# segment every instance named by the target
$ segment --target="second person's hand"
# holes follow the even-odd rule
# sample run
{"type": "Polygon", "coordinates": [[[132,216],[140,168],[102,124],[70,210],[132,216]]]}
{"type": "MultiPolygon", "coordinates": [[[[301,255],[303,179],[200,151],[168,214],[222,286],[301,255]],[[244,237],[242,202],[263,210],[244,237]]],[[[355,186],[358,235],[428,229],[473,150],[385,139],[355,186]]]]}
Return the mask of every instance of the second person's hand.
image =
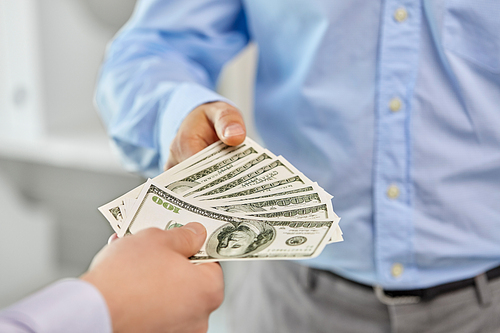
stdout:
{"type": "Polygon", "coordinates": [[[80,278],[94,285],[102,295],[108,307],[113,331],[126,333],[131,332],[200,333],[207,331],[210,313],[220,306],[223,300],[224,290],[223,275],[220,265],[216,263],[207,263],[195,265],[188,259],[200,249],[206,238],[206,228],[198,223],[190,223],[185,226],[166,231],[154,228],[145,229],[136,234],[112,241],[97,254],[88,271],[80,278]]]}

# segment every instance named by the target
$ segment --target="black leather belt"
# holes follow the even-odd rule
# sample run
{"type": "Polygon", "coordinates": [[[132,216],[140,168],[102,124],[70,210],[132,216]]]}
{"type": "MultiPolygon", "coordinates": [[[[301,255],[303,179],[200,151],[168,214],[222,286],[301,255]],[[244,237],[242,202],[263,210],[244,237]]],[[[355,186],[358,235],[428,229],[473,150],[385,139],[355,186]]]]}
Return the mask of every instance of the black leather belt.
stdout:
{"type": "MultiPolygon", "coordinates": [[[[383,294],[389,298],[417,298],[421,301],[430,301],[436,297],[450,292],[457,291],[476,284],[476,277],[443,284],[423,289],[399,290],[383,290],[383,294]]],[[[496,278],[500,277],[500,265],[484,273],[488,281],[490,281],[496,278]]],[[[359,286],[370,289],[374,289],[375,287],[347,279],[327,270],[326,272],[333,275],[338,278],[359,286]]]]}
{"type": "MultiPolygon", "coordinates": [[[[471,286],[475,286],[475,278],[469,278],[467,279],[461,280],[443,284],[428,288],[424,289],[402,290],[384,290],[385,294],[390,297],[411,296],[416,296],[420,297],[422,301],[427,301],[432,299],[440,295],[451,292],[456,291],[471,286]]],[[[489,281],[494,279],[500,277],[500,266],[499,266],[484,272],[488,280],[489,281]]]]}

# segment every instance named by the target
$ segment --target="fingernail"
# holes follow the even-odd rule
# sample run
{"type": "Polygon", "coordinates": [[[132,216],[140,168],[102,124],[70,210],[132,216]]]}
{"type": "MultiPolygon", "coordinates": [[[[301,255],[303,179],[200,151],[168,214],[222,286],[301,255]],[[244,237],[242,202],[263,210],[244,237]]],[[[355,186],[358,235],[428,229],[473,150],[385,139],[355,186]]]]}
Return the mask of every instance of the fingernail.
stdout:
{"type": "Polygon", "coordinates": [[[223,136],[227,138],[228,137],[230,137],[244,134],[244,130],[242,126],[239,124],[232,124],[228,126],[227,126],[224,131],[223,136]]]}
{"type": "Polygon", "coordinates": [[[108,240],[108,244],[110,244],[114,241],[118,239],[118,237],[116,233],[115,233],[111,235],[108,240]]]}
{"type": "Polygon", "coordinates": [[[202,224],[198,223],[195,223],[191,222],[182,227],[191,231],[195,234],[197,235],[205,233],[205,228],[202,224]]]}

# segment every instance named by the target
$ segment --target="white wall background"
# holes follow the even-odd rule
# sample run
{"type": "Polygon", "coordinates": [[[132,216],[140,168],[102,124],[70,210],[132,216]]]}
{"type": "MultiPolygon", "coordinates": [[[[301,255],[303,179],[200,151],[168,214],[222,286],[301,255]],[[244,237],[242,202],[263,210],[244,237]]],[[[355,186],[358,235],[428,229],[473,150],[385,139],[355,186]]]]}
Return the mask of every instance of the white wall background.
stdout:
{"type": "MultiPolygon", "coordinates": [[[[105,221],[96,208],[143,182],[141,178],[123,171],[109,146],[103,127],[93,106],[93,91],[99,65],[102,60],[106,44],[131,14],[135,0],[0,0],[0,259],[0,308],[59,278],[78,275],[85,271],[93,256],[104,244],[112,231],[105,221]]],[[[252,118],[252,98],[256,48],[251,46],[229,65],[223,73],[219,87],[220,92],[234,101],[244,113],[250,135],[256,139],[252,118]]],[[[213,315],[210,332],[225,332],[225,310],[226,304],[213,315]]],[[[224,265],[229,280],[238,266],[224,265]]]]}

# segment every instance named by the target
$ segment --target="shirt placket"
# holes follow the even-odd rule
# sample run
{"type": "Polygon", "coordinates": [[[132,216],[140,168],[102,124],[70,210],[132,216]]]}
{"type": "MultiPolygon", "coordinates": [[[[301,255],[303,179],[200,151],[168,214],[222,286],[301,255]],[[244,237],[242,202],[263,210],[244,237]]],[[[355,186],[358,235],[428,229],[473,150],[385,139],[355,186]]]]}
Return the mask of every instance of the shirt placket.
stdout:
{"type": "Polygon", "coordinates": [[[383,285],[392,286],[404,285],[416,279],[416,270],[413,253],[413,231],[411,189],[411,128],[410,124],[412,108],[411,101],[417,73],[422,10],[420,1],[385,0],[384,5],[380,37],[378,61],[376,123],[376,139],[374,165],[374,214],[375,256],[378,278],[383,285]]]}

